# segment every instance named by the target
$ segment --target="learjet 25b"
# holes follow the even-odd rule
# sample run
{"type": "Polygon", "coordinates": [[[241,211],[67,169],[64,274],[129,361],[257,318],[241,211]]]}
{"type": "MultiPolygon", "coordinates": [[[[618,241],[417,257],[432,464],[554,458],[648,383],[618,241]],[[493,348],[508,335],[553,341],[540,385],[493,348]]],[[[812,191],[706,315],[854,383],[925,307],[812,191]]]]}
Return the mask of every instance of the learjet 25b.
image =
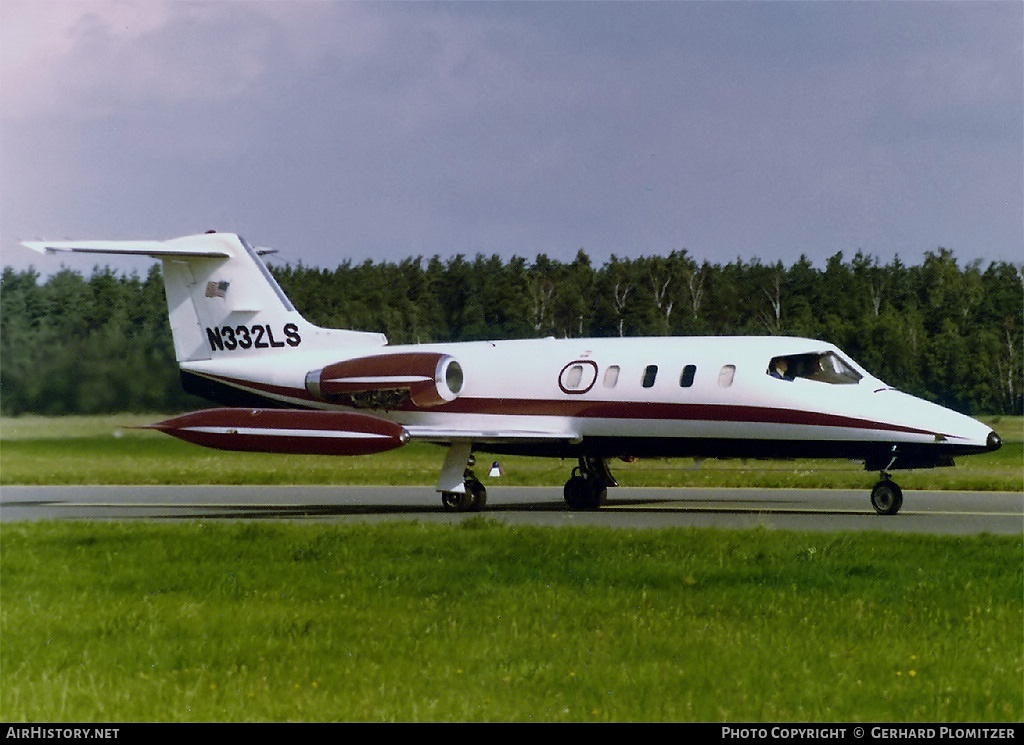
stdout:
{"type": "Polygon", "coordinates": [[[904,500],[889,471],[952,465],[952,457],[996,450],[1001,444],[997,434],[976,420],[886,386],[828,342],[792,337],[695,337],[540,339],[391,346],[382,334],[320,328],[303,319],[281,289],[254,248],[236,234],[212,232],[165,241],[25,242],[33,250],[150,256],[161,260],[174,346],[184,389],[226,406],[174,417],[152,427],[189,442],[226,450],[354,455],[381,452],[418,440],[448,447],[436,488],[446,509],[465,511],[483,509],[487,491],[471,470],[474,452],[579,459],[564,487],[564,498],[571,509],[597,509],[615,482],[608,460],[651,457],[772,458],[819,457],[859,460],[882,476],[870,494],[876,512],[895,515],[904,500]]]}

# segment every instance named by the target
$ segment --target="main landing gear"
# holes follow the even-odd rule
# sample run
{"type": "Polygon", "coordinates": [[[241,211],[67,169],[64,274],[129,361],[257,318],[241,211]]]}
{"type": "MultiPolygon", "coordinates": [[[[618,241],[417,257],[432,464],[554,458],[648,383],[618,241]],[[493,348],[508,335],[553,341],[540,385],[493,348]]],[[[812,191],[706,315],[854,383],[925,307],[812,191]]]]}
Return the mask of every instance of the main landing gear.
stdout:
{"type": "Polygon", "coordinates": [[[903,495],[900,487],[892,481],[889,473],[882,471],[880,480],[873,488],[871,492],[871,504],[879,515],[895,515],[903,505],[903,495]]]}
{"type": "Polygon", "coordinates": [[[571,476],[564,486],[564,499],[571,510],[597,510],[606,500],[608,487],[613,487],[618,485],[603,458],[594,458],[580,457],[578,466],[573,469],[571,476]]]}
{"type": "Polygon", "coordinates": [[[441,491],[442,504],[446,510],[461,512],[474,512],[483,510],[486,505],[487,499],[486,487],[475,476],[471,468],[474,463],[474,459],[472,455],[467,459],[467,464],[463,472],[462,489],[446,490],[441,491]]]}
{"type": "Polygon", "coordinates": [[[443,506],[449,511],[466,512],[480,511],[485,507],[487,499],[486,489],[482,483],[473,476],[471,471],[467,468],[467,476],[464,482],[464,491],[460,492],[454,491],[445,491],[441,492],[443,506]]]}
{"type": "Polygon", "coordinates": [[[459,442],[450,446],[438,485],[438,490],[441,494],[442,504],[447,511],[472,512],[484,510],[487,499],[486,489],[473,472],[472,467],[475,462],[470,442],[459,442]]]}
{"type": "MultiPolygon", "coordinates": [[[[486,487],[475,477],[472,468],[475,462],[469,443],[454,443],[449,449],[438,485],[443,507],[448,511],[461,512],[473,512],[483,510],[487,501],[486,487]]],[[[606,501],[607,489],[619,485],[603,458],[580,457],[578,463],[564,487],[564,499],[571,510],[596,510],[606,501]]]]}

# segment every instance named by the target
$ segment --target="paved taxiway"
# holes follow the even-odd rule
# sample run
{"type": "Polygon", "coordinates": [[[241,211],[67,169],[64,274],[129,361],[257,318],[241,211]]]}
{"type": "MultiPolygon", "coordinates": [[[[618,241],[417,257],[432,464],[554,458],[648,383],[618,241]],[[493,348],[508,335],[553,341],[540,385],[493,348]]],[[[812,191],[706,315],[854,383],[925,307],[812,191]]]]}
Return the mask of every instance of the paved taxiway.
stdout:
{"type": "Polygon", "coordinates": [[[610,490],[608,504],[597,512],[569,511],[558,487],[505,487],[488,485],[488,504],[485,513],[449,513],[442,508],[438,494],[430,487],[270,486],[7,486],[0,489],[0,521],[55,519],[266,519],[354,521],[411,520],[426,522],[457,522],[479,514],[512,524],[551,525],[598,525],[610,527],[657,528],[681,526],[743,528],[762,526],[777,529],[838,531],[861,530],[947,534],[1024,534],[1024,494],[1017,492],[906,491],[902,512],[894,516],[877,516],[869,504],[868,490],[821,490],[649,488],[618,488],[610,490]]]}

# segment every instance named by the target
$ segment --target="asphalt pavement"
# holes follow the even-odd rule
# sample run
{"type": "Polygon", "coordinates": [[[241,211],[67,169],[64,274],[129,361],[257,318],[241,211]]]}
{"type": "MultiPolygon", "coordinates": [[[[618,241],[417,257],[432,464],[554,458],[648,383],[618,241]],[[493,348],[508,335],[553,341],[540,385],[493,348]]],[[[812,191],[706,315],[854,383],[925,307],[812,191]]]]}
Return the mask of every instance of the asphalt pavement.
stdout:
{"type": "Polygon", "coordinates": [[[481,516],[513,524],[554,526],[597,525],[614,528],[716,527],[725,528],[763,527],[782,530],[907,532],[941,534],[997,534],[1024,535],[1024,492],[905,491],[904,506],[896,516],[880,516],[870,506],[868,489],[770,489],[610,488],[607,504],[597,511],[572,511],[564,504],[561,487],[505,487],[488,484],[488,504],[481,513],[453,513],[445,510],[433,487],[339,486],[7,486],[0,488],[0,522],[49,519],[110,520],[322,520],[344,522],[392,520],[452,523],[481,516]]]}

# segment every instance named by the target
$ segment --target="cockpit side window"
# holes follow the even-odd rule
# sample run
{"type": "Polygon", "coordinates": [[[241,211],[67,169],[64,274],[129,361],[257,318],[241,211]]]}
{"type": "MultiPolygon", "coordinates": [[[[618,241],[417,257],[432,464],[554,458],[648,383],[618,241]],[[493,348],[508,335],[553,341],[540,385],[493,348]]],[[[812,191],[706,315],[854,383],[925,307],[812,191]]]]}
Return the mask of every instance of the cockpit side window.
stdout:
{"type": "Polygon", "coordinates": [[[856,384],[863,378],[850,364],[833,352],[781,356],[774,358],[770,362],[767,372],[770,376],[789,381],[800,378],[833,384],[856,384]]]}

